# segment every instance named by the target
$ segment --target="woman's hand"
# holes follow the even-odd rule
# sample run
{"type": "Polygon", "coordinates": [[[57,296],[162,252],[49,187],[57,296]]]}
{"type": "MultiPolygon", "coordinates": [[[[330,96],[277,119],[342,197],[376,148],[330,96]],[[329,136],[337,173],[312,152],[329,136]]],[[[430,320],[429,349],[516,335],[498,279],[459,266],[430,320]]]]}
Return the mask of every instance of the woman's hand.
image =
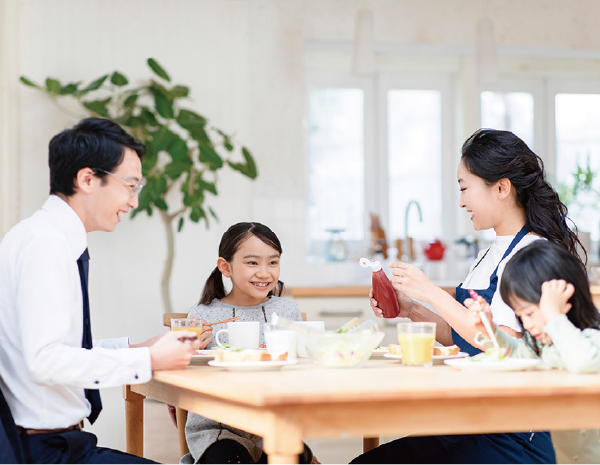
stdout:
{"type": "Polygon", "coordinates": [[[484,298],[479,295],[476,300],[469,298],[467,298],[464,302],[465,307],[467,307],[468,311],[467,317],[470,324],[474,327],[476,331],[480,332],[485,335],[486,333],[489,340],[493,337],[487,331],[482,321],[481,315],[482,311],[487,317],[491,328],[495,333],[496,328],[493,322],[491,309],[490,306],[484,298]]]}
{"type": "MultiPolygon", "coordinates": [[[[432,291],[437,288],[418,267],[408,263],[402,262],[395,262],[390,265],[393,275],[392,284],[396,292],[397,296],[407,296],[413,299],[429,302],[429,298],[433,293],[432,291]]],[[[402,302],[399,298],[399,302],[402,306],[402,302]]]]}
{"type": "MultiPolygon", "coordinates": [[[[401,291],[395,288],[394,289],[395,295],[399,305],[400,311],[398,317],[408,318],[412,311],[413,300],[401,291]]],[[[369,292],[369,301],[371,308],[376,316],[383,319],[383,310],[378,307],[378,303],[373,294],[372,288],[369,292]]]]}

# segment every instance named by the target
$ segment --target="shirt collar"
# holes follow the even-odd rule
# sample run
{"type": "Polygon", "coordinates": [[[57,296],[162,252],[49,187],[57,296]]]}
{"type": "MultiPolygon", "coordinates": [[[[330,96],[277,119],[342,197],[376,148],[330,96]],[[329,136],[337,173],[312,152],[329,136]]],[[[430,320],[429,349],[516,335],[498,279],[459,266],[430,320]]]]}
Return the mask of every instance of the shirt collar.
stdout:
{"type": "Polygon", "coordinates": [[[50,195],[42,207],[42,209],[54,217],[67,236],[76,260],[78,259],[87,247],[87,236],[84,225],[77,214],[66,202],[56,195],[50,195]]]}

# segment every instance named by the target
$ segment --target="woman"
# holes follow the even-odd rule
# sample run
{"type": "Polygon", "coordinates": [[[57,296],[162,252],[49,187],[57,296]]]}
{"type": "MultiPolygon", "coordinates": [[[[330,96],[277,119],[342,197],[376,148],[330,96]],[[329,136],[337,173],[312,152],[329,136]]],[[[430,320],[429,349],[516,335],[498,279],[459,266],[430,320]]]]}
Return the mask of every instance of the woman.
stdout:
{"type": "MultiPolygon", "coordinates": [[[[460,191],[460,206],[469,212],[476,230],[494,229],[497,239],[488,249],[481,252],[473,264],[465,281],[457,287],[455,301],[448,293],[436,286],[414,265],[400,262],[391,264],[393,275],[392,281],[401,309],[400,316],[409,318],[413,321],[436,321],[436,339],[444,345],[457,344],[463,352],[477,353],[481,350],[473,345],[476,331],[467,318],[468,310],[461,304],[469,297],[468,290],[473,289],[490,304],[494,321],[505,333],[520,337],[520,326],[512,310],[500,299],[498,283],[506,262],[520,249],[537,240],[546,239],[559,245],[577,257],[578,236],[567,226],[567,209],[554,189],[546,182],[542,160],[520,139],[511,132],[480,128],[464,143],[457,175],[460,191]],[[434,313],[413,299],[423,301],[431,305],[439,314],[434,313]]],[[[403,438],[384,445],[356,458],[352,463],[543,463],[556,462],[549,432],[537,433],[521,433],[403,438]]],[[[371,305],[377,317],[383,316],[371,292],[371,305]]]]}

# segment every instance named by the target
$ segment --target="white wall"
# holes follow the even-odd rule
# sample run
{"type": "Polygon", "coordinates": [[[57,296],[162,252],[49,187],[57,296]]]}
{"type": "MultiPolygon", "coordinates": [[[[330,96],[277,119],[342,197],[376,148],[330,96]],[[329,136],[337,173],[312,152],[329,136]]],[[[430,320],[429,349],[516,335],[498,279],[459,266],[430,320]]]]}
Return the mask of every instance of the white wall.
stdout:
{"type": "MultiPolygon", "coordinates": [[[[335,266],[311,267],[303,262],[304,157],[303,138],[303,41],[349,41],[353,39],[355,13],[361,6],[374,10],[375,40],[403,44],[453,44],[473,46],[476,22],[486,14],[493,19],[499,45],[538,48],[600,50],[599,5],[598,0],[509,0],[484,2],[476,0],[222,0],[6,0],[16,8],[17,28],[7,29],[13,22],[10,9],[0,9],[3,38],[12,38],[11,47],[0,48],[0,68],[12,64],[12,73],[0,73],[3,111],[7,106],[6,96],[16,96],[15,108],[0,113],[0,136],[17,135],[11,144],[0,143],[1,180],[17,179],[14,192],[0,189],[0,206],[5,223],[28,216],[44,202],[48,189],[47,144],[50,138],[76,120],[62,113],[40,93],[18,84],[14,77],[21,74],[41,83],[48,75],[63,80],[89,80],[116,69],[136,81],[149,75],[144,61],[154,56],[169,72],[174,80],[191,87],[193,99],[189,105],[226,131],[235,132],[239,141],[250,148],[257,161],[260,176],[254,183],[235,173],[224,173],[220,179],[218,198],[210,201],[222,221],[209,227],[188,224],[178,236],[172,291],[175,311],[185,311],[198,300],[205,277],[214,266],[219,238],[228,225],[245,220],[263,221],[279,235],[284,247],[282,279],[293,285],[312,283],[335,273],[335,266]],[[19,163],[13,162],[16,149],[19,163]]],[[[138,342],[162,330],[158,282],[165,253],[164,234],[159,220],[141,215],[133,221],[124,221],[113,234],[90,233],[92,318],[95,337],[129,335],[138,342]]],[[[104,393],[106,411],[94,428],[102,445],[124,449],[123,407],[118,388],[104,393]]],[[[464,108],[467,122],[459,129],[461,142],[475,127],[471,108],[464,108]]],[[[359,272],[351,280],[361,280],[359,272]]]]}

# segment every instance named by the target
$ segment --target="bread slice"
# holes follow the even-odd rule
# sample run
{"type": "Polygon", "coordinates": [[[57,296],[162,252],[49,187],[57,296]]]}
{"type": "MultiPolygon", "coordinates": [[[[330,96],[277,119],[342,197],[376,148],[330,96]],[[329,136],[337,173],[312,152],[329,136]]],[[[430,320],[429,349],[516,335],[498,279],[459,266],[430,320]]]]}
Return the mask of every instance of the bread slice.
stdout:
{"type": "Polygon", "coordinates": [[[396,355],[401,355],[401,346],[398,344],[389,344],[388,348],[388,352],[391,354],[396,355]]]}
{"type": "Polygon", "coordinates": [[[287,358],[287,352],[279,352],[264,350],[254,350],[248,349],[240,350],[216,349],[215,354],[215,360],[219,362],[249,362],[272,361],[285,361],[287,358]]]}
{"type": "Polygon", "coordinates": [[[435,356],[444,356],[455,355],[459,353],[460,349],[457,345],[454,345],[450,346],[440,346],[434,347],[433,354],[435,356]]]}

